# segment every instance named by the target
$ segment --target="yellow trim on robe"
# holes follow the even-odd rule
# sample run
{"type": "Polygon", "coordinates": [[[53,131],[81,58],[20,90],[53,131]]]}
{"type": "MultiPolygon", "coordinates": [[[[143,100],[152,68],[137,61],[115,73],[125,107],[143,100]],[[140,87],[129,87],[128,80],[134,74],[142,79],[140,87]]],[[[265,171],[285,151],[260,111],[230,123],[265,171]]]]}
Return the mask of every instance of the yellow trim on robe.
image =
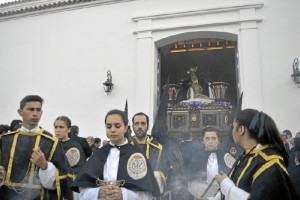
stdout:
{"type": "Polygon", "coordinates": [[[240,175],[237,180],[236,185],[237,186],[239,186],[239,183],[241,179],[244,175],[246,171],[252,162],[253,158],[254,158],[259,154],[255,154],[254,156],[249,159],[245,167],[242,171],[240,175]]]}
{"type": "Polygon", "coordinates": [[[59,172],[56,168],[56,187],[58,199],[60,199],[61,195],[61,191],[60,183],[59,179],[60,181],[59,172]]]}
{"type": "MultiPolygon", "coordinates": [[[[31,166],[29,174],[29,184],[33,184],[33,180],[35,169],[35,164],[31,162],[31,166]]],[[[35,150],[39,148],[41,137],[40,133],[39,135],[38,133],[35,143],[34,148],[35,150]]]]}
{"type": "Polygon", "coordinates": [[[162,171],[159,171],[159,173],[162,178],[164,182],[164,184],[166,184],[167,178],[162,171]]]}
{"type": "MultiPolygon", "coordinates": [[[[148,136],[148,137],[145,142],[144,140],[143,142],[139,141],[136,140],[137,143],[141,145],[146,145],[146,157],[149,161],[150,155],[150,145],[157,149],[159,149],[159,150],[156,166],[156,170],[159,167],[162,154],[163,150],[163,146],[158,141],[158,144],[156,144],[152,143],[152,142],[154,138],[148,136]]],[[[159,171],[159,173],[162,178],[164,182],[165,185],[166,183],[167,178],[162,171],[159,171]]]]}
{"type": "MultiPolygon", "coordinates": [[[[4,134],[1,137],[5,135],[10,135],[15,134],[13,137],[12,147],[11,148],[9,162],[7,169],[7,174],[5,180],[5,185],[12,187],[20,187],[24,188],[37,189],[41,190],[41,200],[43,199],[44,189],[42,185],[35,185],[32,183],[35,169],[35,164],[31,163],[31,165],[29,173],[29,183],[19,183],[11,182],[10,178],[11,176],[12,166],[14,158],[15,151],[19,135],[33,136],[37,136],[34,147],[36,149],[38,148],[40,143],[41,137],[42,136],[49,139],[53,141],[53,144],[51,150],[47,159],[47,161],[51,161],[59,141],[58,138],[48,135],[43,133],[44,129],[39,130],[41,131],[31,133],[23,132],[21,132],[19,128],[18,130],[4,134]]],[[[63,179],[68,177],[68,176],[74,180],[75,177],[70,174],[69,175],[59,176],[59,172],[56,168],[56,182],[58,199],[60,199],[61,195],[61,189],[59,180],[63,179]]]]}
{"type": "Polygon", "coordinates": [[[166,192],[163,194],[163,198],[164,200],[167,196],[168,198],[168,200],[172,200],[172,192],[170,190],[166,192]]]}
{"type": "Polygon", "coordinates": [[[158,145],[157,145],[153,143],[152,142],[154,138],[153,137],[149,137],[145,140],[147,141],[141,142],[136,140],[138,144],[141,144],[146,145],[146,157],[149,161],[150,153],[150,145],[160,150],[159,151],[159,152],[157,160],[157,164],[156,169],[159,166],[162,153],[163,147],[159,142],[158,145]]]}
{"type": "Polygon", "coordinates": [[[278,164],[281,169],[288,175],[289,174],[285,166],[283,165],[282,164],[279,160],[280,159],[274,159],[272,160],[271,160],[266,163],[255,173],[253,177],[252,184],[253,184],[257,177],[270,167],[275,164],[278,164]]]}
{"type": "MultiPolygon", "coordinates": [[[[263,152],[261,151],[274,146],[272,145],[268,145],[268,144],[261,147],[250,152],[250,150],[247,150],[246,153],[250,153],[255,155],[249,159],[245,167],[242,171],[237,180],[237,181],[236,185],[239,186],[239,183],[241,179],[244,175],[246,171],[252,162],[253,159],[259,155],[260,156],[267,162],[262,166],[259,169],[253,176],[252,185],[254,182],[258,177],[261,174],[270,167],[274,165],[274,164],[278,164],[281,169],[287,174],[288,174],[288,172],[286,168],[280,161],[280,160],[283,161],[284,160],[281,156],[277,155],[271,155],[269,156],[263,152]]],[[[230,175],[231,176],[232,172],[230,175]]],[[[234,171],[233,169],[232,171],[234,171]]]]}
{"type": "Polygon", "coordinates": [[[42,188],[41,192],[41,196],[40,200],[44,200],[44,188],[42,188]]]}
{"type": "Polygon", "coordinates": [[[11,178],[12,165],[15,151],[16,147],[17,140],[20,133],[19,131],[18,134],[17,132],[15,136],[14,136],[11,150],[10,154],[9,163],[7,168],[7,172],[6,172],[7,174],[5,182],[6,185],[11,186],[10,183],[11,185],[10,176],[11,178]]]}

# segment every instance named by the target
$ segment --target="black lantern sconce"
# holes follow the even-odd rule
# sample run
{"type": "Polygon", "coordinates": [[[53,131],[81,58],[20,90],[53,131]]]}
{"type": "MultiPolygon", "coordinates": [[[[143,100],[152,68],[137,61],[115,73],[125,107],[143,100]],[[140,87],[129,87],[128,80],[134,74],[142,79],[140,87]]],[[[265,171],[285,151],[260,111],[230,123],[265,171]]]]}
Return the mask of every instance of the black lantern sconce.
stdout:
{"type": "Polygon", "coordinates": [[[104,89],[108,96],[110,94],[113,88],[112,78],[111,72],[109,69],[107,72],[107,78],[106,82],[103,83],[104,87],[104,89]]]}
{"type": "Polygon", "coordinates": [[[299,63],[298,59],[296,57],[293,62],[293,74],[291,76],[294,82],[299,89],[300,87],[300,72],[298,67],[299,63]]]}

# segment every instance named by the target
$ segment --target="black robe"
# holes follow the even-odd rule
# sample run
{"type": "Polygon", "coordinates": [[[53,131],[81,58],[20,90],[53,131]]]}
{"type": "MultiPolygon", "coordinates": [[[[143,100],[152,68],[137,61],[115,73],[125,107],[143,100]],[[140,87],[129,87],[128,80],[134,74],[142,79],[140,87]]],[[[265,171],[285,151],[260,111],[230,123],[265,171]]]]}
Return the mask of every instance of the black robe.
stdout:
{"type": "MultiPolygon", "coordinates": [[[[166,184],[167,178],[168,176],[167,171],[168,173],[168,168],[166,154],[163,150],[164,150],[162,145],[154,138],[152,136],[148,135],[148,139],[144,142],[140,142],[136,141],[135,145],[138,146],[145,156],[149,161],[153,170],[155,171],[159,171],[160,173],[161,178],[162,176],[164,187],[166,184]]],[[[162,199],[164,195],[160,195],[162,196],[155,199],[158,200],[162,199]]],[[[165,192],[169,192],[167,191],[163,191],[162,194],[165,192]]]]}
{"type": "Polygon", "coordinates": [[[151,136],[148,136],[148,138],[146,142],[136,142],[135,145],[139,147],[149,161],[153,170],[156,171],[161,171],[161,174],[162,172],[165,179],[167,176],[167,166],[165,154],[163,150],[163,146],[155,139],[151,136]]]}
{"type": "Polygon", "coordinates": [[[78,174],[80,170],[83,166],[86,161],[86,157],[82,148],[80,144],[72,140],[67,140],[69,141],[62,142],[63,149],[74,174],[78,174]]]}
{"type": "Polygon", "coordinates": [[[42,129],[38,132],[34,133],[30,133],[22,132],[18,129],[17,131],[5,134],[1,136],[0,144],[1,156],[0,163],[6,170],[6,177],[5,184],[0,189],[0,200],[36,200],[40,199],[51,200],[66,198],[70,200],[73,199],[72,192],[69,188],[70,179],[68,179],[69,175],[72,176],[72,171],[64,155],[61,144],[58,139],[42,129]],[[47,189],[42,186],[38,173],[39,167],[30,162],[30,159],[34,148],[38,148],[39,147],[44,154],[47,161],[52,162],[58,170],[56,174],[56,190],[51,190],[47,189]]]}
{"type": "Polygon", "coordinates": [[[258,149],[254,150],[249,153],[245,154],[236,162],[229,175],[237,187],[238,187],[249,193],[252,200],[299,200],[299,198],[288,174],[282,158],[277,150],[273,147],[269,145],[264,145],[258,149]]]}
{"type": "MultiPolygon", "coordinates": [[[[131,144],[126,144],[119,147],[120,152],[120,156],[119,165],[117,176],[117,180],[125,180],[125,184],[122,187],[135,191],[146,191],[151,192],[153,196],[159,195],[159,188],[155,178],[151,167],[148,161],[141,152],[138,148],[131,144]],[[137,179],[133,179],[129,174],[130,174],[127,170],[128,167],[131,167],[129,162],[129,158],[136,153],[137,153],[145,159],[147,166],[147,172],[145,176],[141,178],[137,179]]],[[[111,148],[116,148],[110,145],[105,145],[105,146],[95,151],[80,171],[75,180],[71,185],[71,189],[79,193],[79,187],[83,187],[94,188],[99,187],[96,183],[97,178],[104,180],[103,176],[104,166],[111,148]]]]}
{"type": "Polygon", "coordinates": [[[82,146],[84,153],[87,159],[88,158],[92,155],[92,150],[88,143],[86,138],[80,137],[75,134],[72,134],[70,137],[70,139],[78,143],[82,146]]]}
{"type": "MultiPolygon", "coordinates": [[[[190,153],[190,158],[188,164],[187,162],[186,173],[187,179],[190,180],[199,179],[203,181],[206,181],[207,177],[207,165],[209,157],[211,153],[211,152],[204,149],[204,146],[200,147],[202,148],[198,147],[197,151],[191,152],[190,153]]],[[[226,159],[227,157],[231,157],[231,159],[235,159],[234,155],[230,154],[230,152],[229,151],[221,150],[217,150],[213,152],[216,153],[218,162],[218,172],[223,171],[228,174],[232,166],[230,164],[226,163],[226,159]]]]}

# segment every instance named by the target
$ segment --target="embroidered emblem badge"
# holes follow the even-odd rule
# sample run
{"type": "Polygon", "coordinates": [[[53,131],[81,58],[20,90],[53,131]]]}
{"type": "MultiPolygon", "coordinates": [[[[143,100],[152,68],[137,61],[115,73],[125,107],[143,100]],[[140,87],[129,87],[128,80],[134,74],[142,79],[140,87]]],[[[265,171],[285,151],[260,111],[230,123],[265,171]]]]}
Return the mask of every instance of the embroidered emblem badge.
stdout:
{"type": "Polygon", "coordinates": [[[228,168],[232,168],[234,163],[235,163],[236,159],[229,153],[226,153],[224,156],[224,161],[228,168]]]}
{"type": "Polygon", "coordinates": [[[147,165],[145,157],[140,153],[135,153],[130,156],[130,157],[127,164],[127,171],[129,175],[132,179],[137,180],[141,179],[146,176],[147,172],[147,165]]]}
{"type": "Polygon", "coordinates": [[[71,167],[73,167],[77,165],[80,159],[80,153],[78,149],[74,147],[70,148],[66,153],[66,156],[71,167]]]}

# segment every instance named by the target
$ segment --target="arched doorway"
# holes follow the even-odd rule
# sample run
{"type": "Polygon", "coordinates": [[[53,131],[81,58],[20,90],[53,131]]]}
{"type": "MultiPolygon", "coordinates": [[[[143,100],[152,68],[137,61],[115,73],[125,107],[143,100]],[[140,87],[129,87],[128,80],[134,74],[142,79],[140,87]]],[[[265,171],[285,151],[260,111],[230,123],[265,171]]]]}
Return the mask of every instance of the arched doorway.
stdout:
{"type": "Polygon", "coordinates": [[[193,134],[193,139],[200,139],[202,129],[208,126],[217,126],[225,133],[227,133],[228,125],[233,110],[236,106],[237,102],[239,80],[237,74],[237,54],[237,35],[229,33],[219,32],[196,32],[192,33],[186,33],[165,38],[157,42],[159,62],[157,81],[158,85],[158,102],[162,93],[162,88],[170,74],[170,84],[176,86],[177,96],[173,97],[169,109],[168,127],[170,131],[178,137],[183,138],[185,133],[189,132],[193,134]],[[209,84],[215,82],[224,82],[229,84],[225,94],[224,98],[220,100],[213,100],[218,102],[202,106],[198,104],[194,107],[186,108],[182,102],[189,100],[190,96],[184,92],[190,84],[190,75],[187,73],[191,67],[197,67],[196,71],[203,94],[213,98],[211,90],[209,88],[209,84]]]}

